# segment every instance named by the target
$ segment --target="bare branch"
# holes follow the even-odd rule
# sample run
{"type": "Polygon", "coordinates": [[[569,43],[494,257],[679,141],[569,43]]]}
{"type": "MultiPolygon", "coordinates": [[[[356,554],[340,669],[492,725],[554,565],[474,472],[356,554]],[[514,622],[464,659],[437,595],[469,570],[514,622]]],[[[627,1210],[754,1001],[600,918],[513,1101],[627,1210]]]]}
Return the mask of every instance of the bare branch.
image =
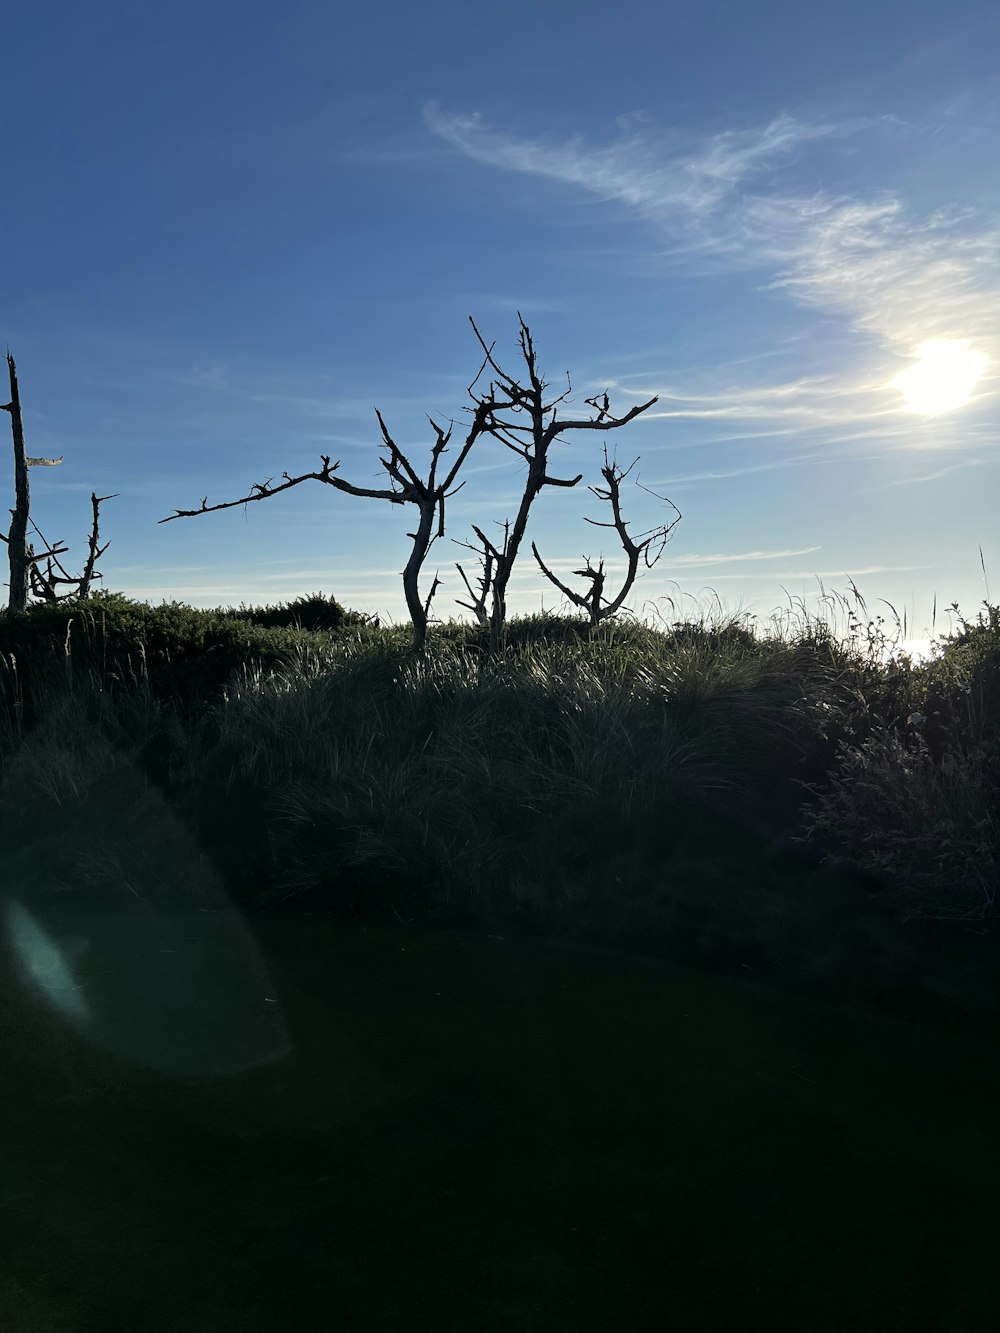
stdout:
{"type": "MultiPolygon", "coordinates": [[[[477,599],[460,564],[456,566],[473,600],[473,604],[458,602],[457,604],[474,611],[479,624],[485,626],[489,619],[486,612],[486,598],[492,585],[494,560],[499,563],[507,553],[509,522],[505,522],[504,546],[501,552],[488,540],[480,528],[473,524],[474,530],[479,537],[484,549],[484,573],[480,583],[482,595],[477,599]]],[[[456,543],[475,551],[474,547],[466,543],[456,543]]]]}
{"type": "MultiPolygon", "coordinates": [[[[477,339],[485,352],[485,361],[480,371],[480,375],[487,363],[495,370],[502,380],[515,395],[520,396],[523,392],[520,385],[511,377],[499,367],[493,358],[492,353],[495,342],[487,348],[486,344],[470,314],[468,318],[477,339]]],[[[472,383],[474,385],[478,377],[472,383]]]]}
{"type": "MultiPolygon", "coordinates": [[[[643,404],[634,406],[622,417],[618,418],[608,415],[606,407],[598,409],[599,414],[596,420],[575,420],[563,421],[549,428],[551,439],[567,430],[581,430],[585,429],[610,430],[626,425],[658,402],[658,396],[655,396],[643,404]]],[[[588,399],[587,404],[597,406],[594,399],[588,399]]],[[[604,402],[606,405],[608,396],[604,394],[604,402]]]]}

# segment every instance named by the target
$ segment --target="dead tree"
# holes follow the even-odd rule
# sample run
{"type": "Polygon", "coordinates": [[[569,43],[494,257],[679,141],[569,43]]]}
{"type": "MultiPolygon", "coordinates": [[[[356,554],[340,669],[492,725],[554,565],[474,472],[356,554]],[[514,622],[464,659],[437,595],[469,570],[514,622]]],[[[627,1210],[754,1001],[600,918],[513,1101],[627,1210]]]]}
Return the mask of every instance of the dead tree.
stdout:
{"type": "MultiPolygon", "coordinates": [[[[99,547],[99,504],[118,495],[99,497],[92,491],[93,524],[89,540],[89,552],[82,576],[77,577],[69,575],[59,560],[51,552],[47,558],[47,570],[43,576],[36,563],[32,563],[29,571],[32,594],[45,602],[57,602],[75,596],[82,600],[89,599],[91,581],[104,577],[99,571],[95,571],[96,560],[107,550],[110,543],[99,547]],[[58,595],[55,590],[58,585],[70,585],[70,590],[58,595]],[[54,577],[53,572],[53,560],[63,577],[54,577]]],[[[35,560],[33,548],[30,543],[27,548],[30,559],[35,560]]],[[[44,542],[45,538],[32,520],[32,526],[44,542]]]]}
{"type": "Polygon", "coordinates": [[[582,473],[570,480],[552,477],[546,474],[547,452],[553,441],[569,430],[614,430],[636,418],[659,400],[656,396],[616,419],[610,412],[608,393],[584,400],[598,415],[590,420],[557,420],[557,408],[569,395],[571,388],[547,404],[545,398],[546,383],[539,377],[530,330],[518,311],[521,350],[531,387],[524,387],[498,367],[492,354],[494,343],[488,349],[470,316],[470,322],[486,356],[480,375],[488,363],[500,378],[490,384],[489,397],[480,399],[473,391],[476,381],[468,389],[480,412],[487,405],[486,430],[529,463],[529,471],[524,494],[511,532],[506,522],[503,548],[498,550],[475,524],[473,528],[483,545],[484,558],[480,597],[476,598],[460,565],[456,566],[474,603],[458,603],[474,611],[480,624],[487,624],[486,597],[492,589],[491,647],[499,646],[506,618],[506,590],[526,526],[530,507],[544,485],[572,488],[582,479],[582,473]],[[529,425],[499,418],[500,411],[527,415],[529,425]]]}
{"type": "Polygon", "coordinates": [[[444,535],[444,501],[466,484],[447,491],[473,444],[484,431],[489,408],[485,402],[477,411],[461,452],[444,482],[435,486],[436,465],[451,439],[452,427],[445,431],[428,417],[437,439],[432,449],[432,460],[428,482],[421,481],[390,435],[380,412],[376,410],[384,444],[391,450],[389,459],[378,459],[393,481],[400,484],[401,490],[377,490],[356,486],[332,474],[339,466],[339,460],[331,466],[329,456],[322,455],[323,469],[292,478],[284,471],[285,483],[271,488],[270,482],[254,483],[251,494],[235,501],[209,506],[205,496],[198,511],[180,511],[158,522],[165,523],[177,518],[229,508],[270,497],[310,479],[319,481],[353,495],[386,500],[394,504],[415,503],[421,515],[415,532],[407,533],[414,541],[413,550],[402,573],[404,593],[414,629],[413,647],[421,652],[425,644],[430,602],[440,582],[437,575],[425,602],[421,603],[418,588],[419,572],[427,551],[435,539],[444,535]],[[434,513],[440,505],[439,531],[431,537],[434,513]]]}
{"type": "Polygon", "coordinates": [[[601,499],[610,500],[614,517],[614,523],[602,523],[585,518],[586,523],[607,528],[614,527],[618,532],[629,562],[625,582],[617,598],[602,610],[600,606],[604,585],[603,558],[596,571],[591,567],[589,557],[585,556],[586,568],[572,572],[577,576],[590,578],[593,585],[589,594],[582,596],[575,593],[565,585],[545,566],[534,542],[531,549],[544,574],[574,603],[589,612],[591,628],[615,615],[631,588],[636,576],[640,553],[649,569],[661,556],[670,532],[682,518],[681,513],[671,501],[665,500],[677,511],[677,518],[667,525],[648,531],[650,535],[642,534],[647,539],[637,545],[629,536],[620,509],[620,481],[626,478],[637,458],[625,473],[620,473],[616,464],[609,465],[605,446],[605,465],[601,471],[608,483],[608,489],[588,488],[601,499]],[[649,545],[658,538],[662,538],[659,551],[651,563],[648,554],[649,545]]]}
{"type": "Polygon", "coordinates": [[[92,493],[94,520],[90,543],[90,552],[83,576],[78,579],[67,575],[57,557],[69,548],[58,544],[36,554],[26,538],[29,521],[44,543],[45,539],[30,518],[30,496],[28,468],[32,466],[56,466],[64,462],[62,457],[53,460],[26,456],[19,392],[14,359],[7,351],[11,399],[0,406],[11,414],[15,467],[15,509],[11,510],[12,522],[8,535],[0,537],[8,546],[10,577],[8,610],[20,612],[26,610],[29,586],[33,594],[49,602],[74,595],[72,591],[59,597],[54,591],[57,584],[76,584],[76,594],[85,600],[89,595],[91,581],[102,576],[94,571],[95,561],[108,547],[97,547],[99,502],[115,496],[97,497],[92,493]],[[47,560],[47,575],[42,575],[37,566],[47,560]],[[53,578],[53,562],[65,577],[53,578]]]}
{"type": "Polygon", "coordinates": [[[284,484],[254,483],[250,494],[237,500],[209,506],[203,497],[200,510],[178,511],[158,523],[242,505],[276,495],[308,480],[316,480],[352,495],[385,500],[393,504],[415,503],[421,515],[415,532],[406,534],[414,540],[413,550],[402,573],[404,594],[414,629],[413,646],[418,652],[424,649],[431,600],[441,580],[436,576],[425,601],[421,602],[418,587],[419,572],[431,543],[444,535],[444,501],[462,488],[448,491],[475,440],[483,435],[493,435],[529,461],[529,481],[517,520],[512,547],[499,562],[494,582],[494,620],[501,627],[505,614],[504,591],[524,529],[529,505],[544,484],[573,487],[582,477],[567,481],[545,476],[545,456],[550,443],[565,430],[585,428],[607,430],[624,424],[657,401],[656,397],[618,420],[608,414],[607,396],[596,420],[555,422],[555,407],[569,392],[548,405],[543,402],[545,386],[537,377],[530,333],[520,316],[522,345],[532,384],[527,390],[498,368],[470,316],[470,322],[486,355],[468,390],[476,405],[471,426],[459,456],[443,484],[434,484],[438,461],[450,441],[453,423],[445,431],[428,417],[436,436],[428,482],[421,481],[390,435],[380,412],[375,410],[384,443],[391,455],[378,460],[401,489],[379,490],[356,486],[333,474],[340,465],[322,454],[323,469],[293,477],[286,471],[284,484]],[[473,389],[489,364],[499,376],[486,396],[478,396],[473,389]],[[501,413],[527,411],[533,420],[530,428],[505,420],[501,413]],[[516,431],[530,432],[536,455],[530,458],[527,447],[517,439],[516,431]],[[438,531],[431,535],[435,511],[440,507],[438,531]],[[554,415],[547,425],[544,418],[550,411],[554,415]]]}

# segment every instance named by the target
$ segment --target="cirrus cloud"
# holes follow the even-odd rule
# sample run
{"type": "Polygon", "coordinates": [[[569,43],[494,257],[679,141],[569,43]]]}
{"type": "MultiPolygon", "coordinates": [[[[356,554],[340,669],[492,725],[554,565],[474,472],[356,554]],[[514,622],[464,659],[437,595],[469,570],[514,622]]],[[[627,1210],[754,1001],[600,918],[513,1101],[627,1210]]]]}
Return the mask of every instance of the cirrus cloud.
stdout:
{"type": "MultiPolygon", "coordinates": [[[[980,390],[988,397],[995,389],[1000,351],[996,313],[1000,299],[1000,224],[969,209],[938,209],[922,215],[888,190],[868,198],[816,189],[806,194],[789,186],[787,166],[820,140],[847,140],[892,120],[885,117],[812,124],[783,113],[761,128],[728,130],[693,141],[657,131],[645,117],[623,117],[619,139],[609,146],[588,146],[579,134],[563,144],[523,140],[489,127],[477,113],[448,113],[436,102],[424,107],[424,120],[434,134],[479,163],[565,182],[633,210],[661,232],[660,258],[685,262],[697,255],[731,267],[764,271],[766,288],[784,292],[801,306],[844,318],[857,333],[872,338],[888,361],[910,354],[918,341],[934,337],[973,339],[991,362],[980,390]]],[[[873,384],[819,384],[816,402],[800,394],[794,410],[825,416],[833,399],[855,398],[851,416],[881,415],[895,407],[883,380],[873,384]],[[871,396],[872,390],[883,390],[881,402],[871,396]]],[[[704,413],[725,416],[739,410],[727,394],[724,402],[705,403],[704,413]]],[[[759,391],[751,397],[759,412],[759,391]]]]}

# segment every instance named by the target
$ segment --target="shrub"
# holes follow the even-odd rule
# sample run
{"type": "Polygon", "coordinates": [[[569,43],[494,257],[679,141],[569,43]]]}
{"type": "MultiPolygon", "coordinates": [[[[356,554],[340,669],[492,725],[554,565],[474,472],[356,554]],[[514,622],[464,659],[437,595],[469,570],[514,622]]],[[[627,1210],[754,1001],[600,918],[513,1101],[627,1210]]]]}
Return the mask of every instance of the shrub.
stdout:
{"type": "Polygon", "coordinates": [[[293,628],[314,631],[336,631],[347,626],[371,624],[378,628],[380,619],[345,609],[334,597],[327,598],[322,592],[298,598],[289,603],[275,607],[267,606],[263,608],[243,607],[238,611],[227,611],[219,613],[222,617],[239,619],[266,628],[293,628]]]}
{"type": "Polygon", "coordinates": [[[995,889],[1000,881],[1000,820],[997,816],[996,770],[990,773],[983,757],[966,755],[953,745],[937,763],[918,734],[906,745],[897,737],[886,731],[868,737],[860,746],[846,746],[824,792],[810,787],[816,799],[805,820],[807,837],[819,832],[828,863],[847,862],[887,877],[889,897],[904,919],[923,917],[984,921],[993,918],[995,889]]]}
{"type": "Polygon", "coordinates": [[[155,607],[131,601],[120,594],[101,593],[90,599],[34,606],[26,612],[0,615],[0,650],[9,669],[12,662],[25,697],[23,710],[27,726],[35,718],[35,697],[62,665],[69,684],[75,672],[85,675],[92,670],[105,685],[145,681],[156,696],[199,705],[221,690],[250,660],[259,664],[264,673],[282,670],[290,659],[307,648],[320,653],[330,648],[330,633],[276,626],[268,627],[211,610],[199,610],[177,601],[155,607]]]}

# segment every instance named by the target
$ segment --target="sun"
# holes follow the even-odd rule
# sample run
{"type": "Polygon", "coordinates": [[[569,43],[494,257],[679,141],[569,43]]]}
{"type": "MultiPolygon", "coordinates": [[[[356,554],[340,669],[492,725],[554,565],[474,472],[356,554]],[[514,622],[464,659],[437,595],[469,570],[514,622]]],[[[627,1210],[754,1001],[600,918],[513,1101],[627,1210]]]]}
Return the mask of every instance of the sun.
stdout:
{"type": "Polygon", "coordinates": [[[927,416],[937,416],[959,408],[967,403],[986,366],[986,357],[968,346],[967,341],[952,339],[935,339],[922,342],[915,351],[916,363],[894,378],[892,383],[904,396],[906,411],[927,416]]]}

